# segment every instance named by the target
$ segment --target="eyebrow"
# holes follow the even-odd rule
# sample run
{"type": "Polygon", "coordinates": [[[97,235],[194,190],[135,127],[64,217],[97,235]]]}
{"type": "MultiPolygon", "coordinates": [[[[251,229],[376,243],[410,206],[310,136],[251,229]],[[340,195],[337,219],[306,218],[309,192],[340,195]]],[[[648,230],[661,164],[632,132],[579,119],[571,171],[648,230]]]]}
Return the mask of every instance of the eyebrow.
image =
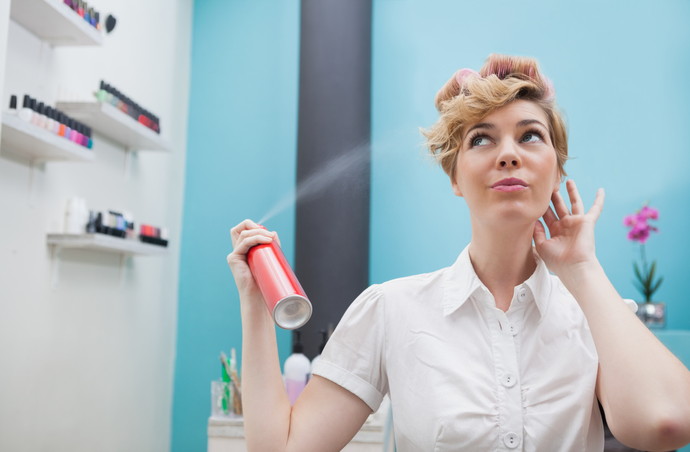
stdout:
{"type": "MultiPolygon", "coordinates": [[[[516,125],[518,127],[524,127],[533,124],[539,124],[547,130],[550,130],[542,122],[535,119],[527,119],[519,121],[516,125]]],[[[473,126],[469,128],[465,134],[466,137],[472,130],[481,128],[488,129],[494,129],[497,127],[492,123],[478,123],[473,126]]]]}

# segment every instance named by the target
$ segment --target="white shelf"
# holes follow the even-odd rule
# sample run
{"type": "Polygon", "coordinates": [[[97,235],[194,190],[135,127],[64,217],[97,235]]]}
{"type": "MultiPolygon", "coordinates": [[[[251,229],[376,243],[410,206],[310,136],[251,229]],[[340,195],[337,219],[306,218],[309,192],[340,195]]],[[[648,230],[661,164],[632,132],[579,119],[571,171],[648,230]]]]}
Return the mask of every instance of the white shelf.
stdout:
{"type": "Polygon", "coordinates": [[[54,46],[95,46],[102,45],[103,41],[102,33],[89,24],[61,0],[12,0],[10,13],[12,20],[21,25],[42,40],[54,46]]]}
{"type": "Polygon", "coordinates": [[[68,115],[86,124],[103,135],[125,146],[130,150],[149,150],[170,151],[170,143],[155,132],[109,104],[95,101],[93,102],[58,102],[56,108],[63,111],[68,115]]]}
{"type": "Polygon", "coordinates": [[[104,234],[47,234],[47,244],[62,248],[74,248],[91,249],[115,253],[130,255],[161,255],[167,253],[167,247],[159,246],[138,241],[140,240],[127,239],[115,237],[104,234]]]}
{"type": "Polygon", "coordinates": [[[35,125],[27,122],[12,114],[3,111],[2,118],[2,141],[0,145],[0,150],[22,155],[28,155],[32,160],[43,161],[91,161],[95,158],[93,151],[35,125]]]}

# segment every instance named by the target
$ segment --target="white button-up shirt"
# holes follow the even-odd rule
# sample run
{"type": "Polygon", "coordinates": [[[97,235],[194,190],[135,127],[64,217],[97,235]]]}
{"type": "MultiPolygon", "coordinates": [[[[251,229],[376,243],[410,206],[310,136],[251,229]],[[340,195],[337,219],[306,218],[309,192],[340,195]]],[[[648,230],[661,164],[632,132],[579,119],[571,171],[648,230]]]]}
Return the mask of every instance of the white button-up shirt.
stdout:
{"type": "Polygon", "coordinates": [[[476,276],[466,247],[453,265],[435,272],[398,279],[368,288],[350,306],[330,339],[313,371],[352,392],[376,411],[385,393],[390,393],[397,450],[401,452],[422,451],[603,451],[603,429],[595,394],[598,358],[588,324],[577,302],[535,253],[537,268],[529,279],[515,288],[510,307],[505,313],[496,307],[493,296],[476,276]]]}

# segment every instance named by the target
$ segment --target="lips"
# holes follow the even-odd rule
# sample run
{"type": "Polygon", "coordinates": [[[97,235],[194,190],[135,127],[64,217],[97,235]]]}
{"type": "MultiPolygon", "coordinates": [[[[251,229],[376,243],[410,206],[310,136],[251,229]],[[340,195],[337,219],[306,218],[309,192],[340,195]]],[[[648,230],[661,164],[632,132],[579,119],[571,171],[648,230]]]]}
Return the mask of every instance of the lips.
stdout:
{"type": "Polygon", "coordinates": [[[499,181],[495,183],[490,187],[495,188],[497,188],[501,186],[518,186],[527,187],[527,183],[520,179],[516,178],[507,178],[499,181]]]}

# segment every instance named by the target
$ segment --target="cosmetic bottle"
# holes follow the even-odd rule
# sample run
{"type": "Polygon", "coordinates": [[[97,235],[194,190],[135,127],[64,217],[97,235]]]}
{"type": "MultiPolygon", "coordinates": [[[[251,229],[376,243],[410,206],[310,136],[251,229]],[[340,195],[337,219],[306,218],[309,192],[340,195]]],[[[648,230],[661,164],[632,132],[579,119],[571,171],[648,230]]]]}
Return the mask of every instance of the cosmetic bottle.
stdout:
{"type": "Polygon", "coordinates": [[[52,118],[52,107],[48,106],[46,106],[44,110],[44,115],[46,116],[46,120],[44,124],[44,128],[49,131],[52,132],[54,127],[54,121],[52,118]]]}
{"type": "Polygon", "coordinates": [[[92,150],[93,146],[92,130],[91,128],[87,126],[86,129],[88,142],[87,140],[87,148],[92,150]]]}
{"type": "Polygon", "coordinates": [[[102,79],[100,82],[99,89],[95,94],[96,99],[100,102],[106,102],[107,94],[106,90],[105,89],[105,83],[102,79]]]}
{"type": "Polygon", "coordinates": [[[31,123],[38,126],[40,121],[39,113],[38,112],[36,99],[32,98],[30,98],[30,108],[32,111],[31,119],[31,123]]]}
{"type": "Polygon", "coordinates": [[[10,100],[9,109],[8,113],[12,114],[13,115],[17,115],[18,111],[17,110],[17,99],[16,95],[11,95],[10,100]]]}
{"type": "MultiPolygon", "coordinates": [[[[321,354],[322,353],[324,349],[328,339],[328,335],[326,330],[321,330],[319,333],[321,334],[322,338],[321,344],[320,344],[318,349],[319,353],[315,356],[311,362],[311,369],[313,369],[315,365],[320,358],[321,354]]],[[[311,371],[310,373],[310,379],[311,377],[311,371]]]]}
{"type": "Polygon", "coordinates": [[[23,100],[22,107],[18,113],[19,118],[27,122],[31,122],[32,118],[33,112],[30,107],[31,101],[30,97],[28,95],[24,95],[23,100]]]}
{"type": "Polygon", "coordinates": [[[50,119],[50,131],[55,134],[57,135],[59,131],[59,123],[57,120],[57,113],[58,113],[57,109],[51,107],[50,110],[49,121],[50,119]]]}
{"type": "Polygon", "coordinates": [[[80,234],[85,232],[87,224],[89,220],[89,212],[86,206],[85,199],[74,197],[68,200],[65,213],[64,232],[68,234],[80,234]]]}
{"type": "Polygon", "coordinates": [[[306,385],[311,369],[310,363],[308,359],[303,353],[303,346],[301,342],[301,334],[298,330],[293,332],[293,352],[286,360],[284,364],[284,375],[287,394],[292,406],[306,385]]]}

